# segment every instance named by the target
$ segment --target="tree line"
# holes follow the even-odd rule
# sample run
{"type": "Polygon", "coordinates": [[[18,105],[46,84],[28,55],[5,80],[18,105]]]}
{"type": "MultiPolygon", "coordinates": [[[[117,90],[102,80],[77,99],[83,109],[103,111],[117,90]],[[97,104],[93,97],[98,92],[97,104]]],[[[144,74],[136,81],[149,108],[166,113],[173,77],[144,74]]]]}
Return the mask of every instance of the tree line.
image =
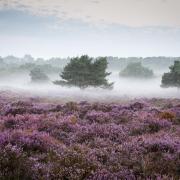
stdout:
{"type": "MultiPolygon", "coordinates": [[[[71,58],[70,61],[64,68],[60,75],[61,80],[58,80],[54,81],[54,84],[64,86],[76,86],[81,88],[85,88],[89,86],[107,88],[111,88],[113,87],[113,83],[108,81],[107,77],[112,73],[107,72],[107,68],[108,64],[107,59],[106,57],[101,57],[94,59],[86,55],[84,55],[80,57],[71,58]]],[[[120,76],[124,77],[143,78],[150,78],[154,77],[154,74],[152,70],[148,68],[143,66],[141,62],[131,62],[133,63],[129,63],[120,73],[120,76]]],[[[180,87],[180,61],[174,61],[174,65],[170,66],[170,72],[165,73],[162,77],[161,86],[164,87],[180,87]]],[[[47,76],[41,69],[36,68],[32,70],[31,70],[30,74],[32,81],[37,82],[44,81],[48,81],[49,79],[47,76]]]]}

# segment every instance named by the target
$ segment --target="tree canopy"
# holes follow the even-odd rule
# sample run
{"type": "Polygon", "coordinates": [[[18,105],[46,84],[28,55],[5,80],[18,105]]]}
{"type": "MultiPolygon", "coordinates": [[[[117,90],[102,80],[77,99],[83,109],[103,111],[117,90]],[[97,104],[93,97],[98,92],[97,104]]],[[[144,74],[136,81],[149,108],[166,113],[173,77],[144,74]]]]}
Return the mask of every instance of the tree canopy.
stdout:
{"type": "Polygon", "coordinates": [[[171,72],[165,73],[164,74],[162,77],[162,87],[178,87],[179,89],[180,85],[180,61],[176,61],[173,63],[175,64],[169,67],[170,71],[171,72]]]}
{"type": "Polygon", "coordinates": [[[89,86],[91,86],[98,87],[98,86],[107,88],[108,87],[112,87],[112,83],[108,83],[106,77],[111,74],[106,72],[107,66],[107,60],[105,57],[101,57],[94,60],[90,57],[86,55],[82,55],[84,56],[72,58],[68,64],[65,67],[61,75],[62,80],[53,82],[56,84],[63,85],[70,85],[77,86],[81,88],[85,88],[89,86]]]}
{"type": "Polygon", "coordinates": [[[148,78],[153,77],[154,73],[153,75],[153,71],[141,65],[143,64],[140,62],[132,62],[134,63],[129,63],[126,67],[125,69],[120,72],[120,76],[127,77],[142,78],[148,78]]]}

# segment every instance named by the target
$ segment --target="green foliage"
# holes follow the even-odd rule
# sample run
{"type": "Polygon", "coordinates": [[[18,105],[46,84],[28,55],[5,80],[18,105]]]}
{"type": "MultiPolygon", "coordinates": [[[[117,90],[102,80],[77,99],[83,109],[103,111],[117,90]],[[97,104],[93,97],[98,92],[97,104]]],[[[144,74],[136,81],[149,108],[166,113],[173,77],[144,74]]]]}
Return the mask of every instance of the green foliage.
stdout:
{"type": "Polygon", "coordinates": [[[173,63],[175,64],[169,67],[170,71],[171,72],[165,73],[164,74],[162,77],[162,87],[180,87],[180,61],[176,61],[173,63]]]}
{"type": "Polygon", "coordinates": [[[64,85],[72,85],[77,86],[81,88],[84,88],[90,86],[98,87],[99,86],[107,88],[108,87],[112,87],[112,83],[108,83],[106,77],[111,74],[106,72],[107,66],[107,59],[103,57],[96,59],[94,62],[92,58],[91,58],[86,55],[83,56],[74,58],[71,59],[70,63],[66,65],[61,75],[61,78],[64,80],[54,82],[55,84],[64,85]]]}
{"type": "Polygon", "coordinates": [[[153,77],[153,71],[147,68],[142,66],[141,62],[135,62],[128,64],[126,68],[122,71],[120,72],[120,76],[128,77],[141,78],[149,78],[153,77]]]}
{"type": "Polygon", "coordinates": [[[35,68],[30,71],[31,81],[34,82],[45,82],[49,80],[48,76],[42,71],[38,68],[35,68]]]}

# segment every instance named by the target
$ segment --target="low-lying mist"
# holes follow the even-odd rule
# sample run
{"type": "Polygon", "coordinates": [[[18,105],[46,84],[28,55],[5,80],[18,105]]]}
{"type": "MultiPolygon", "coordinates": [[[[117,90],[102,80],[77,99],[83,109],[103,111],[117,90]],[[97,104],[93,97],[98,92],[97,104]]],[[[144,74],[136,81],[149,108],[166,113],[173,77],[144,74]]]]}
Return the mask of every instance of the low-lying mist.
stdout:
{"type": "Polygon", "coordinates": [[[180,98],[180,91],[176,88],[163,88],[159,85],[161,85],[161,77],[162,77],[161,73],[155,72],[155,77],[148,79],[142,79],[128,78],[120,77],[118,71],[113,71],[108,78],[109,82],[114,82],[113,89],[111,90],[90,87],[85,89],[81,89],[76,87],[64,87],[53,84],[53,80],[54,81],[60,78],[58,74],[53,74],[49,75],[50,81],[47,83],[40,84],[38,83],[32,83],[28,73],[23,73],[14,75],[9,75],[8,77],[0,79],[0,91],[9,91],[31,96],[48,97],[61,99],[63,101],[81,101],[85,100],[92,101],[114,101],[114,102],[125,99],[144,98],[180,98]]]}

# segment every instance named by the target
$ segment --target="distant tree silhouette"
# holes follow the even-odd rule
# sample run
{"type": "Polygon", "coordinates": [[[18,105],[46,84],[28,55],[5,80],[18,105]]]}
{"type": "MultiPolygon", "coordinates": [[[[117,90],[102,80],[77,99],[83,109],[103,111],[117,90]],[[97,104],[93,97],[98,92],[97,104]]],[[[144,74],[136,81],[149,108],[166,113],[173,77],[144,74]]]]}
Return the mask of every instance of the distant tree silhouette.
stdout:
{"type": "Polygon", "coordinates": [[[30,73],[31,81],[34,82],[45,82],[49,80],[48,76],[42,71],[38,68],[35,68],[31,70],[30,73]]]}
{"type": "Polygon", "coordinates": [[[120,76],[127,77],[142,78],[148,78],[153,77],[154,73],[153,75],[153,71],[145,67],[143,67],[141,62],[134,62],[129,64],[128,64],[125,69],[120,72],[120,76]]]}

